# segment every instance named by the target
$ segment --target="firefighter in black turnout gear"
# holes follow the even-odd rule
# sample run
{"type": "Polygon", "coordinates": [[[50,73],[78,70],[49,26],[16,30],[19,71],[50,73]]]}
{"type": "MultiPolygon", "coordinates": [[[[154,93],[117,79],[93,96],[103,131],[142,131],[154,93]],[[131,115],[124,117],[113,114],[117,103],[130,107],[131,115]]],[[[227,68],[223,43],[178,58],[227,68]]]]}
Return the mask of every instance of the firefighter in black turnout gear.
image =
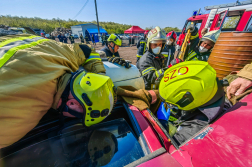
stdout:
{"type": "Polygon", "coordinates": [[[106,56],[106,57],[110,58],[108,57],[120,57],[119,53],[118,52],[119,46],[121,46],[122,42],[120,38],[116,35],[115,34],[111,34],[108,39],[107,42],[106,46],[100,50],[104,52],[105,52],[106,56]]]}
{"type": "Polygon", "coordinates": [[[84,43],[84,38],[82,34],[80,35],[81,43],[84,43]]]}
{"type": "Polygon", "coordinates": [[[164,64],[168,66],[169,66],[169,65],[174,58],[175,49],[176,43],[177,35],[175,31],[172,31],[168,33],[166,37],[167,37],[166,45],[165,46],[162,52],[162,56],[163,55],[165,56],[165,60],[164,64]]]}
{"type": "Polygon", "coordinates": [[[141,73],[143,77],[145,84],[145,88],[148,89],[157,89],[156,79],[162,78],[162,76],[167,67],[164,66],[164,62],[165,58],[161,53],[163,48],[164,48],[166,40],[166,35],[164,31],[160,29],[161,28],[157,26],[148,33],[147,42],[147,46],[148,50],[147,51],[141,58],[137,63],[137,66],[141,73]]]}
{"type": "Polygon", "coordinates": [[[90,44],[89,41],[89,39],[88,34],[85,34],[85,40],[86,44],[90,44]]]}
{"type": "Polygon", "coordinates": [[[69,38],[70,42],[71,40],[71,44],[75,43],[74,42],[74,38],[70,33],[69,38]]]}
{"type": "Polygon", "coordinates": [[[206,33],[201,39],[199,39],[198,28],[193,25],[189,25],[187,29],[187,30],[190,29],[191,31],[190,46],[187,48],[184,59],[185,61],[198,60],[203,61],[207,61],[216,42],[220,34],[220,30],[217,30],[206,33]]]}
{"type": "Polygon", "coordinates": [[[137,45],[137,49],[138,49],[136,57],[137,57],[137,61],[141,58],[146,51],[146,45],[147,41],[146,41],[149,30],[146,30],[144,33],[144,38],[142,38],[138,41],[137,45]]]}

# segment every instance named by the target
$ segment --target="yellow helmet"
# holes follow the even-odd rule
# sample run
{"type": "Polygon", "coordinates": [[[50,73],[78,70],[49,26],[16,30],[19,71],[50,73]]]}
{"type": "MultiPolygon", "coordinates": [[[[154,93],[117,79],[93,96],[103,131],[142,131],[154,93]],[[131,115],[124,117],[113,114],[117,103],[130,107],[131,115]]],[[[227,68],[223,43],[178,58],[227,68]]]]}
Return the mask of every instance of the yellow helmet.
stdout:
{"type": "Polygon", "coordinates": [[[92,134],[89,140],[88,147],[88,149],[89,155],[93,163],[97,165],[95,166],[103,166],[109,163],[113,157],[114,155],[118,150],[118,143],[116,138],[115,135],[107,131],[103,131],[95,130],[92,134]]]}
{"type": "Polygon", "coordinates": [[[116,35],[115,34],[111,34],[107,40],[108,42],[112,42],[119,46],[121,46],[122,42],[120,38],[116,35]]]}
{"type": "Polygon", "coordinates": [[[166,42],[166,34],[164,30],[161,30],[159,26],[156,27],[150,31],[149,32],[147,38],[147,45],[148,49],[150,49],[149,45],[150,43],[154,43],[162,41],[163,44],[167,43],[166,42]]]}
{"type": "Polygon", "coordinates": [[[220,87],[220,83],[216,77],[216,72],[207,62],[201,61],[187,61],[175,65],[165,71],[164,76],[161,81],[159,87],[159,92],[162,99],[166,102],[174,105],[178,107],[179,109],[188,111],[199,107],[204,106],[211,104],[219,99],[223,96],[223,88],[220,87]]]}
{"type": "Polygon", "coordinates": [[[105,119],[110,113],[113,108],[116,98],[116,93],[114,85],[111,79],[107,76],[87,72],[83,70],[81,70],[75,74],[72,78],[71,80],[70,87],[71,92],[74,97],[82,106],[84,111],[83,116],[83,124],[86,126],[90,126],[98,123],[105,119]]]}

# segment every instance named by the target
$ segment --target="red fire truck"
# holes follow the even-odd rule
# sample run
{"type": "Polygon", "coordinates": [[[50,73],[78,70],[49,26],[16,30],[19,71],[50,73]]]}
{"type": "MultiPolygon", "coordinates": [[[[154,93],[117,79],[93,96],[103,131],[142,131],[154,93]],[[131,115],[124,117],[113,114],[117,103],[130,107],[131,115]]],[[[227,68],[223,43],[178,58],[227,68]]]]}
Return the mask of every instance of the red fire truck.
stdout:
{"type": "Polygon", "coordinates": [[[199,35],[201,38],[201,30],[206,27],[209,31],[221,29],[221,31],[252,31],[252,0],[248,0],[250,1],[245,1],[225,4],[212,6],[207,6],[206,5],[205,10],[210,11],[209,14],[200,14],[199,12],[195,11],[193,12],[193,16],[187,19],[186,22],[178,39],[177,44],[181,46],[186,33],[186,29],[191,23],[192,21],[198,27],[199,31],[199,35]]]}

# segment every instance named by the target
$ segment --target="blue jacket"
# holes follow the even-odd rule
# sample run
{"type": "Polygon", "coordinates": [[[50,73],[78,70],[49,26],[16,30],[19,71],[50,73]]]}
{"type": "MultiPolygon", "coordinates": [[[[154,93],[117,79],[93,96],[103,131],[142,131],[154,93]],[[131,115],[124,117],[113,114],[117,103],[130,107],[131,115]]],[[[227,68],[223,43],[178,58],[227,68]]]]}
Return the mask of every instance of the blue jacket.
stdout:
{"type": "Polygon", "coordinates": [[[60,35],[58,35],[57,37],[61,43],[62,41],[63,43],[63,37],[60,35]]]}
{"type": "Polygon", "coordinates": [[[64,35],[62,38],[63,38],[63,42],[66,43],[67,43],[67,39],[64,35]]]}

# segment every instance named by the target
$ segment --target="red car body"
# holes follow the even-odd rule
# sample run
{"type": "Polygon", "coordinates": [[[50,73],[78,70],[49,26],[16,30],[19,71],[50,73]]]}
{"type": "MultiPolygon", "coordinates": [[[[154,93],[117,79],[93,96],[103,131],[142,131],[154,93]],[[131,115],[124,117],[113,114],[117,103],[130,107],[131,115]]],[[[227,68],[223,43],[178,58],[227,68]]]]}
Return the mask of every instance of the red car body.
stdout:
{"type": "MultiPolygon", "coordinates": [[[[179,166],[188,167],[196,166],[203,167],[224,166],[235,167],[242,166],[246,167],[248,166],[252,166],[252,132],[250,128],[251,127],[252,113],[252,102],[252,94],[250,94],[227,111],[216,121],[206,127],[201,131],[195,135],[188,141],[181,146],[180,146],[178,150],[170,143],[167,144],[169,148],[168,152],[161,155],[144,163],[139,165],[139,167],[160,166],[158,167],[167,166],[175,167],[179,166]]],[[[145,137],[153,151],[154,151],[161,147],[161,144],[158,142],[152,126],[143,118],[144,116],[143,111],[141,116],[139,112],[132,109],[143,131],[145,137]]]]}

